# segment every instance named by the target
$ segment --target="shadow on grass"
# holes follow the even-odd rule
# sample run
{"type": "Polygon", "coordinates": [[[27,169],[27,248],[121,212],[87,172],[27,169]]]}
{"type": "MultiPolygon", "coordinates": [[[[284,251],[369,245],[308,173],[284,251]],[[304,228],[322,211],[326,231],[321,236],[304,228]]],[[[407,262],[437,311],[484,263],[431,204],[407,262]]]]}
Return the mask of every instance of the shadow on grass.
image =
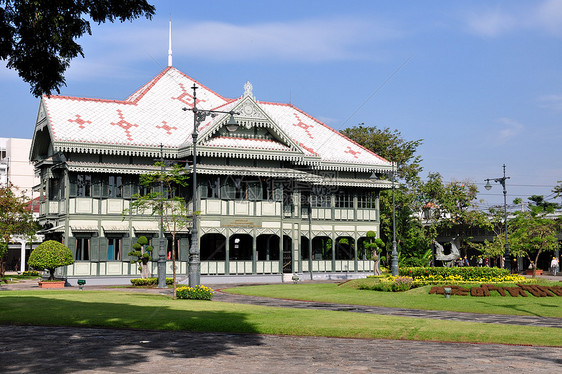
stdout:
{"type": "MultiPolygon", "coordinates": [[[[544,317],[544,315],[537,313],[533,312],[527,308],[523,305],[517,304],[502,304],[500,305],[482,300],[483,301],[478,301],[478,303],[490,306],[499,307],[500,307],[513,310],[522,313],[527,313],[527,314],[539,317],[544,317]]],[[[549,306],[547,305],[541,304],[541,306],[549,306]]],[[[519,313],[513,313],[512,314],[516,315],[519,313]]]]}
{"type": "Polygon", "coordinates": [[[109,371],[134,372],[134,365],[160,360],[159,367],[165,371],[163,358],[187,358],[210,357],[221,354],[229,354],[230,348],[238,346],[261,346],[262,337],[251,334],[258,332],[250,324],[246,323],[244,314],[231,312],[178,310],[163,306],[141,306],[122,303],[109,303],[60,300],[29,296],[2,297],[0,307],[0,335],[2,339],[2,349],[0,353],[0,372],[35,372],[66,373],[96,369],[109,371]],[[230,334],[216,333],[221,331],[230,332],[230,334]]]}

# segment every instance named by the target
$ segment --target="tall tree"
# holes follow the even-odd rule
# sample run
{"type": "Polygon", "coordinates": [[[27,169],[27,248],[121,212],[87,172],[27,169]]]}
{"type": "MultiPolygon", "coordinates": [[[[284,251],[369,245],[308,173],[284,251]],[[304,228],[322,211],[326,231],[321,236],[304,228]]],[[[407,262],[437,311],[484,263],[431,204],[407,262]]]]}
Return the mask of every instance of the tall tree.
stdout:
{"type": "Polygon", "coordinates": [[[472,245],[470,242],[471,237],[469,233],[473,228],[490,228],[491,224],[486,215],[477,209],[476,200],[478,191],[476,185],[468,181],[462,182],[453,181],[444,185],[441,175],[437,173],[434,173],[429,176],[428,181],[420,185],[420,196],[423,202],[427,203],[431,203],[432,214],[431,215],[431,225],[435,228],[434,232],[441,232],[447,229],[451,230],[459,237],[461,254],[464,252],[464,256],[466,256],[468,247],[472,245]]]}
{"type": "MultiPolygon", "coordinates": [[[[416,153],[418,148],[422,143],[423,139],[411,140],[406,140],[400,131],[388,128],[380,129],[376,127],[369,127],[364,124],[345,129],[340,132],[357,143],[382,157],[397,164],[397,180],[395,192],[396,240],[400,258],[417,258],[422,259],[431,242],[426,235],[421,222],[413,216],[420,208],[417,198],[417,188],[419,184],[419,175],[422,170],[422,157],[416,153]]],[[[393,238],[392,223],[392,190],[386,190],[380,193],[380,209],[381,237],[386,245],[386,255],[383,260],[388,266],[389,258],[388,254],[392,247],[393,238]]]]}
{"type": "Polygon", "coordinates": [[[161,167],[161,170],[146,174],[140,175],[140,184],[145,187],[147,192],[143,194],[135,194],[129,208],[125,213],[133,212],[148,213],[154,216],[160,216],[162,219],[163,229],[172,234],[172,251],[171,255],[173,271],[173,298],[176,299],[176,239],[177,233],[186,228],[191,224],[185,198],[181,193],[188,185],[189,176],[185,174],[185,168],[177,163],[167,170],[162,162],[158,162],[154,165],[161,167]]]}
{"type": "Polygon", "coordinates": [[[422,143],[423,139],[411,140],[405,140],[400,131],[388,128],[380,129],[374,126],[369,127],[362,123],[357,126],[352,127],[342,130],[341,133],[357,143],[384,158],[397,164],[397,171],[398,177],[409,182],[417,178],[422,170],[421,164],[422,160],[421,155],[416,155],[417,149],[422,143]]]}
{"type": "Polygon", "coordinates": [[[513,220],[509,222],[511,231],[509,237],[512,253],[517,256],[527,257],[533,268],[533,277],[535,276],[538,262],[540,255],[544,252],[555,251],[558,247],[558,241],[557,234],[560,229],[560,220],[547,217],[547,215],[555,210],[552,206],[545,207],[541,205],[531,205],[531,212],[515,212],[516,216],[513,220]]]}
{"type": "Polygon", "coordinates": [[[494,234],[493,238],[491,242],[486,239],[483,243],[472,243],[475,248],[482,253],[483,257],[493,258],[502,257],[505,252],[505,232],[504,213],[502,209],[490,208],[487,216],[489,223],[488,228],[492,230],[494,234]]]}
{"type": "Polygon", "coordinates": [[[145,0],[33,0],[0,0],[0,60],[7,60],[7,67],[16,70],[22,79],[31,85],[31,91],[36,97],[45,94],[50,95],[53,91],[60,92],[60,87],[65,84],[64,73],[69,66],[72,59],[78,56],[84,56],[82,48],[75,40],[86,33],[91,34],[90,19],[99,24],[107,22],[133,20],[142,16],[150,19],[156,9],[145,0]]]}
{"type": "Polygon", "coordinates": [[[29,208],[29,199],[23,195],[17,195],[12,185],[8,184],[0,187],[0,242],[5,244],[0,250],[0,278],[3,278],[5,270],[4,261],[4,257],[7,253],[7,246],[13,235],[22,235],[31,236],[35,234],[37,226],[33,219],[32,214],[29,208]]]}

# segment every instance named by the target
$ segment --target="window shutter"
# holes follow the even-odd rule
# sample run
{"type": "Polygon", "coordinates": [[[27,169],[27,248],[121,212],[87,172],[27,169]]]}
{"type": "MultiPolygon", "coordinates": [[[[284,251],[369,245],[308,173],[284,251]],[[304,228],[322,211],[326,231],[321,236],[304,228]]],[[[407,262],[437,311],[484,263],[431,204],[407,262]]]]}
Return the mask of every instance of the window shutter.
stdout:
{"type": "Polygon", "coordinates": [[[122,244],[121,251],[121,260],[124,261],[130,261],[130,257],[128,254],[132,249],[132,238],[128,237],[123,237],[121,243],[122,244]]]}
{"type": "Polygon", "coordinates": [[[68,247],[71,251],[73,255],[74,260],[76,260],[76,238],[74,237],[69,237],[68,240],[68,247]]]}
{"type": "Polygon", "coordinates": [[[70,197],[76,197],[77,193],[77,181],[76,174],[72,173],[70,173],[69,176],[69,191],[70,197]]]}
{"type": "MultiPolygon", "coordinates": [[[[89,239],[90,245],[90,260],[93,261],[98,262],[102,258],[104,258],[100,256],[100,239],[103,239],[99,237],[92,237],[89,239]]],[[[107,248],[107,243],[106,246],[107,248]]]]}
{"type": "Polygon", "coordinates": [[[133,191],[133,181],[131,177],[127,176],[123,178],[122,197],[126,199],[130,199],[132,197],[133,191]]]}
{"type": "Polygon", "coordinates": [[[261,187],[261,183],[257,182],[250,182],[248,186],[248,200],[254,201],[261,200],[262,192],[261,187]]]}
{"type": "Polygon", "coordinates": [[[188,261],[189,259],[189,238],[185,237],[181,237],[183,238],[180,238],[179,259],[181,261],[188,261]]]}

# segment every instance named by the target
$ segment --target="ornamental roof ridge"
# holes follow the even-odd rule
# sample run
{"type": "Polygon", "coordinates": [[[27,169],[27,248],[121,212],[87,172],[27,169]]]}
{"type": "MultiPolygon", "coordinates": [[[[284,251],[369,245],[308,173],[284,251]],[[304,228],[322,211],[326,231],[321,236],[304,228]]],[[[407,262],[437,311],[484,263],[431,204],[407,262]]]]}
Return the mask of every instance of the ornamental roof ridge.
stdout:
{"type": "Polygon", "coordinates": [[[344,138],[359,147],[365,150],[371,154],[377,157],[382,161],[390,163],[391,162],[377,154],[359,144],[346,136],[340,132],[327,125],[313,116],[305,112],[301,109],[289,103],[283,104],[284,103],[263,102],[259,102],[268,105],[285,106],[291,108],[306,116],[314,121],[318,123],[327,129],[344,138]]]}
{"type": "Polygon", "coordinates": [[[203,84],[191,77],[177,69],[173,67],[170,67],[165,70],[175,72],[190,80],[201,88],[205,89],[205,90],[210,92],[223,100],[227,101],[232,100],[227,98],[226,98],[219,94],[213,90],[212,90],[203,84]]]}
{"type": "Polygon", "coordinates": [[[107,103],[119,104],[126,105],[136,105],[136,103],[132,102],[128,102],[123,100],[111,99],[89,98],[83,97],[79,97],[60,95],[50,95],[52,96],[43,95],[43,97],[50,100],[52,99],[56,99],[76,101],[98,102],[107,103]]]}
{"type": "Polygon", "coordinates": [[[138,102],[166,73],[170,70],[170,67],[168,67],[165,69],[159,74],[148,82],[143,85],[143,86],[128,97],[124,100],[127,101],[138,102]]]}

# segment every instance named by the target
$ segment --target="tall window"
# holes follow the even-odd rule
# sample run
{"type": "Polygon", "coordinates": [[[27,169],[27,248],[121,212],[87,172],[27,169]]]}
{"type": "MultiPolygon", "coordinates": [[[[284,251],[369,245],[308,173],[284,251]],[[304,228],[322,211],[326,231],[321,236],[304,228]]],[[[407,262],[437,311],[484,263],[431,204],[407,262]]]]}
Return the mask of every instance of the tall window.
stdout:
{"type": "Polygon", "coordinates": [[[60,178],[53,178],[49,179],[49,200],[54,201],[62,200],[64,187],[62,182],[62,178],[58,177],[60,178]]]}
{"type": "Polygon", "coordinates": [[[358,195],[358,208],[363,209],[374,209],[375,207],[375,198],[374,193],[364,193],[358,195]]]}
{"type": "Polygon", "coordinates": [[[90,259],[90,242],[89,238],[76,238],[76,242],[75,259],[77,261],[85,261],[90,259]]]}
{"type": "Polygon", "coordinates": [[[335,201],[336,207],[341,208],[349,208],[353,207],[353,195],[346,193],[346,191],[340,191],[340,193],[336,194],[335,197],[335,201]]]}
{"type": "Polygon", "coordinates": [[[105,180],[103,188],[103,197],[118,198],[122,197],[122,176],[118,175],[109,175],[105,180]]]}
{"type": "MultiPolygon", "coordinates": [[[[172,246],[173,242],[171,238],[170,238],[168,239],[167,240],[167,260],[172,260],[172,246]]],[[[179,254],[180,242],[180,238],[176,238],[175,248],[175,259],[178,260],[179,260],[179,254]]]]}
{"type": "Polygon", "coordinates": [[[76,177],[77,191],[77,195],[75,196],[82,197],[88,197],[92,196],[92,188],[91,190],[92,182],[92,176],[88,174],[78,174],[76,177]]]}
{"type": "Polygon", "coordinates": [[[314,187],[312,193],[310,196],[310,202],[312,207],[330,207],[331,205],[331,195],[328,191],[327,188],[321,187],[314,187]]]}
{"type": "Polygon", "coordinates": [[[121,240],[118,238],[108,238],[107,260],[121,260],[121,240]]]}

